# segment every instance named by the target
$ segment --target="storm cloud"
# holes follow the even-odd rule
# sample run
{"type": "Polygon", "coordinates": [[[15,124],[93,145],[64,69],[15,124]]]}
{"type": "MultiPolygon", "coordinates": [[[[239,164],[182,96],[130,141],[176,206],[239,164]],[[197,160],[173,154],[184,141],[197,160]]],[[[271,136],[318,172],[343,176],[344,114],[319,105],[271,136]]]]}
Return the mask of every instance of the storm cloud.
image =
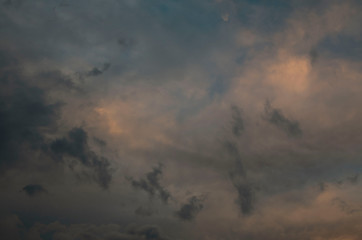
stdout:
{"type": "Polygon", "coordinates": [[[56,159],[66,162],[70,166],[72,169],[73,165],[78,163],[82,165],[91,170],[91,177],[103,188],[108,188],[112,178],[110,171],[110,164],[108,159],[98,155],[88,147],[88,136],[84,129],[80,128],[72,128],[68,133],[66,137],[56,139],[50,143],[50,149],[56,159]],[[75,163],[71,161],[66,161],[66,157],[72,157],[78,161],[75,163]]]}
{"type": "Polygon", "coordinates": [[[160,163],[158,167],[154,167],[152,171],[146,174],[146,178],[145,179],[135,180],[133,178],[129,178],[130,181],[133,187],[137,189],[141,189],[145,191],[151,196],[157,195],[164,203],[168,203],[168,201],[171,197],[170,193],[163,187],[161,186],[160,181],[160,176],[161,178],[163,172],[162,171],[163,166],[160,163]]]}
{"type": "Polygon", "coordinates": [[[42,185],[36,184],[31,184],[24,186],[22,190],[30,197],[35,196],[41,194],[48,193],[48,192],[42,185]]]}
{"type": "Polygon", "coordinates": [[[19,161],[23,161],[28,158],[22,155],[24,149],[29,148],[31,152],[42,149],[45,145],[43,133],[47,130],[52,130],[56,121],[62,104],[58,102],[56,103],[48,103],[44,90],[38,87],[27,84],[25,79],[14,71],[10,70],[5,70],[0,72],[0,83],[1,87],[0,100],[0,129],[1,133],[0,140],[0,162],[2,171],[19,163],[19,161]]]}
{"type": "Polygon", "coordinates": [[[12,215],[0,220],[1,227],[7,226],[7,229],[0,228],[3,234],[1,236],[7,239],[11,238],[15,240],[22,239],[30,240],[35,238],[40,239],[80,239],[78,240],[95,239],[120,240],[167,240],[167,239],[157,226],[149,225],[129,225],[124,230],[120,225],[114,224],[95,225],[89,224],[76,224],[66,225],[58,222],[54,222],[47,224],[35,224],[28,229],[24,227],[24,223],[16,215],[12,215]],[[21,237],[19,233],[21,233],[21,237]]]}
{"type": "Polygon", "coordinates": [[[189,198],[187,203],[183,204],[177,212],[176,210],[176,215],[179,219],[187,221],[189,221],[193,220],[196,216],[203,208],[204,207],[203,202],[205,198],[203,197],[202,197],[193,196],[189,198]]]}
{"type": "Polygon", "coordinates": [[[244,122],[242,118],[241,111],[237,106],[234,105],[231,107],[232,111],[232,132],[236,137],[240,137],[242,133],[244,130],[244,122]]]}

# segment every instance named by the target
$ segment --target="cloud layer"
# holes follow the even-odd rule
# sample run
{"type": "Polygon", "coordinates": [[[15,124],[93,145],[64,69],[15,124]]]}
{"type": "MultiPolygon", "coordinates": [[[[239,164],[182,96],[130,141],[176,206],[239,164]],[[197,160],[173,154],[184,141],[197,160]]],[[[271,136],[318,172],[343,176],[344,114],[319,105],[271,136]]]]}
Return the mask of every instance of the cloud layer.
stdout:
{"type": "Polygon", "coordinates": [[[46,1],[4,0],[0,4],[0,186],[2,200],[0,206],[0,238],[9,239],[252,239],[311,239],[315,240],[340,239],[357,240],[361,235],[362,211],[359,176],[362,170],[360,144],[362,140],[361,81],[362,5],[358,0],[336,1],[230,0],[172,1],[112,0],[46,1]]]}

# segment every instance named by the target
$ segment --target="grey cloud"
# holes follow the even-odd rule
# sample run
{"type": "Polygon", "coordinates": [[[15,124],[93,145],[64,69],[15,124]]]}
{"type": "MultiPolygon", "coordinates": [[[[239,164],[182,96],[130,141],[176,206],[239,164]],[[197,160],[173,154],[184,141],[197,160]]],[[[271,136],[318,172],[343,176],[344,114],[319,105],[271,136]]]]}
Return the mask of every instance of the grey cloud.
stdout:
{"type": "Polygon", "coordinates": [[[94,67],[92,70],[89,71],[84,75],[89,77],[92,76],[97,76],[102,74],[110,68],[111,64],[109,63],[104,63],[103,67],[99,69],[99,68],[94,67]]]}
{"type": "Polygon", "coordinates": [[[309,53],[309,56],[311,64],[313,65],[318,61],[319,55],[318,51],[316,49],[312,49],[309,53]]]}
{"type": "Polygon", "coordinates": [[[164,240],[168,239],[161,235],[161,233],[158,227],[154,226],[144,226],[140,227],[132,227],[128,229],[127,234],[131,235],[129,236],[137,237],[148,240],[164,240]]]}
{"type": "MultiPolygon", "coordinates": [[[[74,128],[69,131],[66,137],[56,139],[52,142],[51,142],[49,147],[51,151],[54,155],[55,159],[60,160],[64,162],[66,156],[71,157],[78,160],[78,164],[79,163],[89,169],[94,173],[92,177],[100,186],[104,188],[108,188],[112,178],[110,171],[110,164],[108,159],[102,156],[98,156],[95,152],[91,150],[88,144],[88,136],[86,132],[81,128],[74,128]]],[[[69,162],[69,166],[72,167],[73,162],[69,162]]]]}
{"type": "Polygon", "coordinates": [[[247,215],[251,214],[254,208],[254,193],[253,189],[250,184],[246,180],[240,181],[236,176],[231,174],[231,178],[234,186],[237,191],[238,197],[236,201],[240,209],[243,214],[247,215]]]}
{"type": "Polygon", "coordinates": [[[362,39],[360,36],[356,36],[349,34],[336,34],[329,36],[324,39],[318,44],[318,48],[326,55],[330,58],[341,58],[360,61],[362,60],[362,52],[361,47],[362,39]]]}
{"type": "Polygon", "coordinates": [[[182,205],[180,209],[177,212],[176,210],[176,215],[179,219],[187,221],[189,221],[193,220],[196,216],[203,208],[204,207],[203,202],[205,198],[203,197],[191,196],[193,197],[189,198],[188,202],[182,205]]]}
{"type": "Polygon", "coordinates": [[[338,198],[335,198],[331,201],[333,205],[337,206],[340,210],[348,214],[353,214],[362,211],[362,209],[361,207],[357,208],[352,206],[344,200],[341,200],[343,199],[336,197],[338,198]]]}
{"type": "Polygon", "coordinates": [[[322,193],[323,192],[327,189],[328,185],[324,182],[323,182],[319,183],[318,187],[319,185],[319,189],[322,193]]]}
{"type": "Polygon", "coordinates": [[[232,113],[232,132],[235,137],[240,137],[244,130],[244,122],[242,118],[242,116],[241,109],[234,105],[231,107],[232,113]]]}
{"type": "Polygon", "coordinates": [[[337,181],[337,184],[341,185],[347,183],[351,184],[355,184],[358,183],[360,174],[356,173],[356,174],[349,176],[346,177],[337,181]]]}
{"type": "Polygon", "coordinates": [[[154,213],[154,211],[152,209],[148,208],[146,208],[141,206],[139,207],[135,210],[135,213],[136,215],[148,217],[153,215],[154,213]]]}
{"type": "Polygon", "coordinates": [[[234,168],[229,173],[231,181],[233,185],[237,192],[238,196],[236,202],[240,209],[241,213],[246,215],[251,214],[254,207],[254,191],[252,186],[249,182],[247,178],[246,173],[239,150],[235,143],[226,140],[225,145],[227,151],[233,160],[234,162],[234,168]]]}
{"type": "Polygon", "coordinates": [[[68,225],[57,222],[46,224],[37,223],[25,229],[23,222],[16,215],[12,215],[0,220],[0,235],[1,239],[23,240],[42,239],[58,239],[97,240],[165,240],[169,239],[163,234],[157,226],[147,225],[133,226],[129,226],[125,229],[117,224],[105,224],[101,225],[85,224],[72,224],[68,225]]]}
{"type": "Polygon", "coordinates": [[[5,0],[4,2],[3,0],[3,5],[7,7],[14,6],[16,7],[20,5],[24,0],[5,0]]]}
{"type": "Polygon", "coordinates": [[[129,47],[131,47],[136,43],[134,39],[122,37],[123,38],[119,38],[118,41],[117,41],[120,46],[128,48],[129,47]]]}
{"type": "Polygon", "coordinates": [[[95,137],[93,139],[96,144],[102,147],[105,147],[107,144],[107,142],[102,139],[95,137]]]}
{"type": "Polygon", "coordinates": [[[302,131],[300,127],[299,122],[292,120],[289,119],[285,117],[281,110],[272,107],[271,103],[268,101],[266,101],[264,110],[265,120],[274,125],[285,132],[288,136],[293,137],[299,137],[302,135],[302,131]]]}
{"type": "Polygon", "coordinates": [[[42,185],[36,184],[30,184],[28,185],[27,185],[22,189],[27,195],[31,197],[34,196],[41,194],[48,193],[48,192],[42,185]]]}
{"type": "Polygon", "coordinates": [[[22,222],[17,215],[12,215],[8,216],[1,216],[0,219],[0,238],[3,239],[20,240],[24,234],[24,226],[22,222]]]}
{"type": "Polygon", "coordinates": [[[34,151],[41,149],[45,145],[44,140],[43,131],[51,129],[57,119],[62,103],[54,103],[52,104],[47,102],[45,92],[40,88],[26,84],[24,80],[14,71],[0,71],[0,85],[2,90],[0,92],[0,129],[1,133],[0,140],[0,159],[1,169],[4,170],[15,165],[21,159],[27,159],[23,155],[22,149],[26,146],[30,146],[30,149],[34,151]]]}
{"type": "Polygon", "coordinates": [[[234,142],[230,141],[225,141],[224,145],[226,150],[229,154],[234,162],[235,166],[235,170],[238,175],[245,177],[245,171],[241,156],[237,146],[234,142]]]}
{"type": "MultiPolygon", "coordinates": [[[[162,224],[181,239],[336,239],[359,233],[361,216],[352,213],[351,221],[344,217],[329,220],[326,225],[310,216],[298,215],[298,224],[283,213],[290,204],[291,215],[300,210],[307,214],[314,213],[303,191],[325,180],[329,185],[320,185],[324,195],[333,188],[357,187],[348,185],[360,182],[357,176],[343,179],[343,185],[335,183],[343,173],[360,168],[359,134],[361,115],[357,105],[360,85],[359,39],[333,38],[318,45],[315,40],[345,28],[344,21],[352,11],[358,14],[357,1],[319,1],[320,11],[309,7],[313,0],[239,1],[141,1],[137,0],[85,1],[44,1],[0,0],[0,15],[1,49],[7,49],[25,60],[20,68],[33,77],[26,79],[8,71],[17,61],[0,57],[1,72],[0,99],[0,173],[13,166],[19,167],[0,176],[5,193],[0,211],[23,211],[33,215],[24,228],[18,228],[19,237],[9,235],[1,239],[25,239],[35,232],[33,239],[149,239],[164,238],[157,229],[135,230],[128,232],[119,227],[84,225],[41,226],[37,236],[35,227],[29,232],[29,224],[51,214],[52,220],[75,222],[116,222],[124,225],[135,221],[162,224]],[[270,71],[282,77],[303,73],[311,77],[312,88],[306,88],[304,94],[295,94],[287,87],[278,89],[263,80],[270,71]],[[192,190],[201,189],[215,193],[198,215],[193,213],[193,203],[189,198],[173,209],[175,197],[190,186],[192,190]],[[22,191],[23,197],[16,199],[17,190],[35,180],[47,186],[57,197],[30,199],[22,191]],[[311,127],[311,137],[292,143],[268,135],[258,126],[260,120],[278,135],[303,136],[304,124],[311,127]],[[59,180],[57,174],[67,177],[76,174],[83,178],[88,178],[105,188],[112,182],[112,190],[99,192],[98,186],[73,185],[73,178],[59,180]],[[150,196],[157,198],[158,214],[147,218],[134,215],[151,215],[147,207],[140,207],[136,199],[143,201],[150,196]],[[255,117],[258,101],[268,96],[286,104],[286,108],[272,104],[255,117]],[[107,147],[119,147],[117,154],[125,161],[113,163],[122,167],[113,176],[107,147]],[[227,140],[223,149],[217,142],[225,114],[228,119],[227,140]],[[308,113],[299,119],[287,112],[293,102],[298,102],[298,109],[308,109],[308,113]],[[121,175],[136,168],[147,173],[123,183],[121,175]],[[167,162],[170,169],[147,170],[147,163],[156,161],[167,162]],[[191,219],[197,218],[197,226],[180,222],[180,216],[170,217],[177,211],[191,219]],[[236,219],[233,208],[244,215],[255,214],[248,218],[236,219]],[[336,81],[338,87],[331,89],[321,79],[336,81]],[[309,60],[313,68],[301,64],[311,48],[309,60]],[[110,131],[116,124],[125,131],[115,135],[110,131]],[[59,99],[71,103],[63,107],[52,99],[59,99]],[[220,14],[230,14],[228,22],[220,20],[220,14]],[[320,234],[318,228],[337,234],[320,234]],[[220,209],[217,203],[234,205],[220,209]],[[293,190],[292,197],[286,199],[283,195],[293,190]],[[73,95],[81,88],[88,93],[73,95]],[[229,108],[229,100],[240,104],[229,108]],[[112,63],[112,67],[103,66],[104,61],[112,63]],[[78,72],[74,78],[66,72],[78,72]],[[71,128],[80,126],[82,121],[87,128],[71,128]],[[232,238],[228,231],[237,231],[232,238]],[[39,210],[31,204],[45,207],[39,210]],[[319,106],[312,106],[317,98],[319,106]],[[93,138],[93,133],[103,139],[93,138]],[[60,108],[64,110],[59,118],[60,108]]],[[[354,28],[346,27],[349,33],[361,25],[356,20],[354,28]]],[[[354,197],[361,197],[354,191],[346,191],[354,197]]]]}
{"type": "MultiPolygon", "coordinates": [[[[108,159],[98,155],[88,147],[87,135],[83,129],[77,128],[71,130],[66,138],[60,138],[53,141],[49,144],[49,140],[46,134],[50,132],[54,134],[57,130],[57,122],[59,118],[61,107],[65,104],[60,102],[49,103],[47,89],[51,89],[51,91],[80,90],[75,85],[72,79],[60,71],[44,71],[39,73],[35,73],[35,77],[26,77],[23,73],[21,67],[21,61],[13,57],[3,50],[0,54],[0,129],[1,133],[0,140],[0,160],[1,172],[5,172],[9,168],[14,167],[27,161],[34,162],[27,156],[35,154],[36,151],[42,151],[50,154],[57,160],[64,160],[63,156],[67,155],[79,160],[81,164],[91,170],[90,177],[96,180],[103,188],[107,188],[111,180],[111,175],[109,169],[109,163],[108,159]]],[[[44,162],[49,160],[49,158],[39,159],[44,162]]],[[[106,65],[104,69],[109,68],[106,65]]]]}
{"type": "Polygon", "coordinates": [[[137,189],[141,189],[147,192],[150,196],[154,196],[157,193],[161,200],[165,203],[167,203],[171,196],[169,192],[163,187],[161,185],[159,181],[160,181],[160,176],[162,176],[162,167],[161,163],[158,167],[154,167],[152,171],[146,174],[146,179],[134,180],[133,178],[129,178],[133,187],[137,189]]]}
{"type": "Polygon", "coordinates": [[[4,2],[3,0],[3,5],[8,6],[9,6],[13,3],[12,2],[11,0],[5,0],[4,2]]]}
{"type": "Polygon", "coordinates": [[[83,91],[72,78],[72,77],[66,75],[60,71],[58,70],[49,70],[51,71],[46,71],[40,72],[37,76],[38,83],[40,78],[41,82],[41,83],[44,88],[55,90],[64,90],[62,91],[69,90],[75,90],[79,92],[83,91]]]}
{"type": "Polygon", "coordinates": [[[359,174],[355,174],[355,175],[348,177],[347,178],[348,181],[352,183],[357,183],[359,179],[359,174]]]}

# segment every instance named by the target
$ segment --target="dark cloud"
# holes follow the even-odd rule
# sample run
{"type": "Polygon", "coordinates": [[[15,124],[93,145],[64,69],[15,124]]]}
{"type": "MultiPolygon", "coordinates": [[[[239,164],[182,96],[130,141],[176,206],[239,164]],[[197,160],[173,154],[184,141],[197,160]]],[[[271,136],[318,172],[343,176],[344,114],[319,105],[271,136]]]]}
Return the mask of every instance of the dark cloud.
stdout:
{"type": "Polygon", "coordinates": [[[324,182],[322,182],[318,184],[319,188],[320,191],[323,192],[327,189],[328,185],[324,182]]]}
{"type": "Polygon", "coordinates": [[[355,184],[358,183],[360,174],[357,173],[351,176],[348,176],[344,178],[337,181],[337,184],[341,185],[347,183],[351,184],[355,184]]]}
{"type": "Polygon", "coordinates": [[[234,105],[231,107],[232,115],[232,132],[235,137],[240,137],[244,130],[244,122],[242,118],[242,116],[241,109],[234,105]]]}
{"type": "Polygon", "coordinates": [[[11,0],[5,0],[4,2],[3,0],[3,5],[8,6],[9,6],[13,3],[12,2],[11,0]]]}
{"type": "Polygon", "coordinates": [[[77,160],[77,162],[72,162],[74,161],[67,162],[71,169],[73,164],[77,164],[79,163],[87,168],[92,171],[91,176],[100,186],[104,188],[108,188],[112,178],[110,171],[110,164],[108,159],[101,156],[98,156],[95,152],[91,150],[88,144],[88,136],[86,132],[81,128],[74,128],[69,131],[67,137],[59,138],[50,143],[49,147],[55,159],[65,162],[66,157],[71,157],[77,160]]]}
{"type": "Polygon", "coordinates": [[[362,60],[362,51],[361,47],[362,41],[362,37],[358,35],[359,36],[348,34],[334,34],[323,39],[318,45],[318,47],[326,55],[331,58],[341,58],[360,61],[362,60]]]}
{"type": "Polygon", "coordinates": [[[245,176],[245,171],[241,156],[241,155],[235,142],[229,141],[225,141],[224,145],[227,152],[228,152],[232,159],[235,165],[235,167],[234,169],[237,174],[241,176],[245,176]]]}
{"type": "Polygon", "coordinates": [[[357,208],[353,206],[352,206],[344,200],[341,200],[343,199],[337,197],[337,198],[332,199],[332,204],[337,207],[342,211],[348,214],[353,214],[362,211],[362,208],[359,207],[357,208]]]}
{"type": "Polygon", "coordinates": [[[53,70],[49,71],[45,71],[41,72],[37,75],[38,82],[40,78],[41,81],[42,79],[41,84],[42,86],[47,89],[58,90],[66,91],[71,90],[76,90],[77,92],[81,92],[83,91],[75,82],[71,77],[65,74],[58,70],[53,70]]]}
{"type": "Polygon", "coordinates": [[[138,237],[142,239],[149,240],[165,240],[168,238],[163,237],[158,227],[154,226],[144,226],[140,227],[130,227],[127,232],[127,234],[132,235],[130,236],[138,237]]]}
{"type": "Polygon", "coordinates": [[[8,216],[1,216],[0,219],[0,239],[18,240],[22,239],[24,232],[24,226],[22,222],[17,215],[12,215],[8,216]]]}
{"type": "Polygon", "coordinates": [[[3,0],[3,5],[7,7],[13,6],[17,7],[21,5],[20,4],[25,0],[5,0],[4,2],[3,0]]]}
{"type": "Polygon", "coordinates": [[[8,70],[0,71],[0,133],[0,161],[1,169],[5,170],[9,167],[14,166],[18,161],[28,159],[23,155],[26,147],[33,151],[43,148],[44,144],[44,139],[43,132],[52,128],[57,120],[60,111],[61,103],[47,103],[46,96],[44,90],[38,87],[29,85],[25,81],[19,74],[14,71],[8,70]]]}
{"type": "Polygon", "coordinates": [[[244,215],[248,215],[251,214],[254,208],[254,191],[250,183],[245,179],[241,180],[236,175],[230,174],[232,181],[233,185],[237,191],[238,197],[236,201],[241,211],[244,215]]]}
{"type": "Polygon", "coordinates": [[[254,207],[254,191],[252,186],[249,182],[247,178],[246,173],[239,150],[235,143],[226,140],[225,145],[227,151],[233,160],[234,162],[234,168],[229,173],[231,181],[233,185],[237,192],[238,197],[236,202],[240,209],[241,213],[246,215],[251,214],[254,207]]]}
{"type": "Polygon", "coordinates": [[[3,79],[3,75],[8,74],[6,75],[12,74],[18,78],[20,77],[17,71],[16,66],[17,68],[19,64],[19,60],[6,50],[0,48],[0,71],[3,79]]]}
{"type": "Polygon", "coordinates": [[[310,59],[311,65],[314,65],[317,61],[319,57],[318,51],[316,49],[312,49],[309,53],[309,57],[310,59]]]}
{"type": "Polygon", "coordinates": [[[10,57],[0,51],[0,183],[2,195],[0,214],[16,211],[25,224],[14,216],[8,225],[0,221],[0,229],[9,232],[0,239],[98,239],[166,239],[157,227],[148,226],[124,228],[131,222],[160,224],[177,239],[326,239],[359,238],[361,214],[344,214],[356,209],[361,196],[358,191],[359,180],[357,175],[343,175],[360,168],[361,112],[358,107],[360,91],[360,4],[358,0],[344,1],[281,0],[163,1],[114,0],[46,1],[0,0],[0,49],[13,52],[10,57]],[[195,196],[180,202],[175,198],[188,189],[214,192],[209,204],[195,196]],[[17,191],[28,183],[42,183],[54,196],[28,198],[26,190],[37,192],[36,184],[25,186],[21,193],[17,191]],[[298,89],[284,82],[301,75],[311,80],[306,88],[298,89]],[[268,103],[259,115],[254,114],[260,102],[272,95],[276,102],[283,102],[283,107],[268,103]],[[312,134],[301,141],[288,143],[287,138],[301,136],[306,125],[312,134]],[[289,113],[295,102],[307,112],[300,118],[289,113]],[[140,207],[150,196],[157,199],[155,208],[140,207]],[[74,176],[93,181],[93,185],[73,184],[74,176]],[[147,173],[126,181],[121,176],[129,172],[147,173]],[[167,163],[168,169],[146,165],[156,160],[167,163]],[[263,130],[270,131],[287,139],[268,137],[263,130]],[[225,124],[227,132],[222,139],[223,147],[218,140],[225,124]],[[238,218],[230,211],[234,208],[246,217],[238,218]],[[106,189],[111,183],[112,189],[100,192],[98,184],[106,189]],[[112,162],[113,154],[125,160],[112,162]],[[118,148],[116,153],[109,152],[108,146],[118,148]],[[315,186],[324,180],[328,185],[321,184],[319,192],[315,186]],[[111,166],[121,166],[114,175],[111,166]],[[186,222],[197,219],[197,226],[186,222]],[[230,100],[239,104],[230,107],[230,100]],[[329,202],[334,196],[340,199],[329,202]],[[332,89],[328,83],[336,83],[332,89]],[[112,131],[118,127],[123,131],[112,131]],[[14,228],[15,234],[8,233],[14,228]]]}
{"type": "Polygon", "coordinates": [[[109,63],[105,63],[102,68],[99,68],[101,69],[95,67],[91,70],[86,73],[85,76],[89,77],[92,76],[97,76],[102,74],[110,68],[111,64],[109,63]]]}
{"type": "Polygon", "coordinates": [[[27,195],[31,197],[34,196],[41,194],[48,193],[48,192],[42,185],[36,184],[30,184],[28,185],[27,185],[22,189],[27,195]]]}
{"type": "Polygon", "coordinates": [[[182,205],[180,209],[177,212],[176,210],[176,215],[179,219],[189,221],[193,220],[196,216],[203,208],[204,207],[203,202],[206,199],[203,197],[191,196],[193,197],[189,198],[188,202],[182,205]]]}
{"type": "Polygon", "coordinates": [[[299,137],[302,135],[302,131],[300,127],[299,122],[291,120],[285,117],[281,111],[281,110],[273,108],[270,102],[266,101],[264,110],[265,110],[264,114],[265,120],[274,125],[285,132],[288,136],[293,137],[299,137]]]}
{"type": "Polygon", "coordinates": [[[157,226],[147,225],[143,225],[139,226],[135,225],[129,226],[125,229],[117,224],[105,224],[101,225],[85,224],[72,224],[68,225],[58,222],[54,222],[47,224],[37,223],[29,227],[25,228],[23,223],[16,214],[11,216],[8,216],[0,220],[0,239],[7,239],[18,240],[22,239],[26,240],[37,239],[41,239],[45,240],[56,239],[98,240],[102,239],[107,240],[167,240],[167,239],[157,226]]]}
{"type": "Polygon", "coordinates": [[[156,193],[164,203],[167,203],[171,196],[169,192],[163,187],[160,184],[160,178],[162,175],[162,167],[161,163],[158,167],[154,167],[152,171],[146,174],[146,179],[134,180],[133,178],[129,178],[133,187],[137,189],[141,189],[147,192],[150,196],[154,196],[156,193]]]}
{"type": "Polygon", "coordinates": [[[96,144],[102,147],[105,147],[107,144],[107,142],[102,139],[95,137],[93,139],[96,144]]]}
{"type": "Polygon", "coordinates": [[[347,178],[347,179],[349,182],[354,184],[358,182],[359,178],[359,174],[355,174],[355,175],[348,177],[347,178]]]}

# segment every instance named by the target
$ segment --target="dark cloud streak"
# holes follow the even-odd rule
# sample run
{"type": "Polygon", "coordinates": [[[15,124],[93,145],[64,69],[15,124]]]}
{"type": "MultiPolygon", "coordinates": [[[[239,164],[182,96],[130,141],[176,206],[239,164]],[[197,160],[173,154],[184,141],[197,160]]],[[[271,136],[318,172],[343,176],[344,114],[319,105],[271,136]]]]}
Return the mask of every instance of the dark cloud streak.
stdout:
{"type": "MultiPolygon", "coordinates": [[[[68,136],[61,138],[55,139],[49,146],[51,151],[54,155],[55,159],[59,160],[64,162],[66,156],[71,157],[78,160],[80,164],[84,166],[93,171],[93,179],[104,189],[108,188],[112,178],[110,171],[110,164],[108,159],[101,156],[98,156],[95,152],[91,150],[88,144],[88,136],[86,132],[81,128],[74,128],[68,132],[68,136]]],[[[71,168],[72,163],[68,163],[71,168]]]]}
{"type": "Polygon", "coordinates": [[[150,196],[154,196],[157,193],[161,200],[165,203],[167,203],[171,196],[169,192],[163,187],[161,185],[159,181],[160,181],[160,176],[162,176],[162,166],[161,164],[157,167],[153,168],[153,171],[150,172],[146,174],[146,179],[134,180],[133,178],[129,178],[133,187],[137,189],[141,189],[147,192],[150,196]]]}
{"type": "Polygon", "coordinates": [[[254,207],[254,192],[252,187],[247,178],[246,173],[242,160],[241,155],[235,143],[226,140],[225,146],[227,151],[233,160],[234,162],[234,168],[229,173],[230,178],[233,185],[237,192],[238,196],[236,201],[242,213],[245,215],[251,214],[254,207]]]}
{"type": "Polygon", "coordinates": [[[234,105],[231,107],[232,113],[232,132],[235,137],[240,137],[244,130],[244,122],[242,118],[242,116],[241,109],[234,105]]]}
{"type": "Polygon", "coordinates": [[[201,197],[193,196],[192,197],[188,199],[188,202],[182,205],[178,211],[176,211],[176,215],[179,219],[187,221],[189,221],[193,220],[196,216],[203,208],[204,207],[203,202],[205,199],[205,197],[201,197]]]}
{"type": "Polygon", "coordinates": [[[48,193],[48,192],[42,185],[36,184],[30,184],[28,185],[24,186],[22,190],[30,197],[36,196],[42,194],[48,193]]]}
{"type": "Polygon", "coordinates": [[[91,70],[85,74],[88,77],[101,75],[102,74],[110,68],[111,64],[109,63],[105,63],[101,69],[95,67],[91,70]]]}
{"type": "Polygon", "coordinates": [[[267,100],[264,107],[265,120],[274,125],[285,132],[288,136],[293,137],[298,137],[302,136],[302,131],[301,129],[298,121],[291,120],[285,117],[281,110],[272,107],[271,103],[267,100]]]}

